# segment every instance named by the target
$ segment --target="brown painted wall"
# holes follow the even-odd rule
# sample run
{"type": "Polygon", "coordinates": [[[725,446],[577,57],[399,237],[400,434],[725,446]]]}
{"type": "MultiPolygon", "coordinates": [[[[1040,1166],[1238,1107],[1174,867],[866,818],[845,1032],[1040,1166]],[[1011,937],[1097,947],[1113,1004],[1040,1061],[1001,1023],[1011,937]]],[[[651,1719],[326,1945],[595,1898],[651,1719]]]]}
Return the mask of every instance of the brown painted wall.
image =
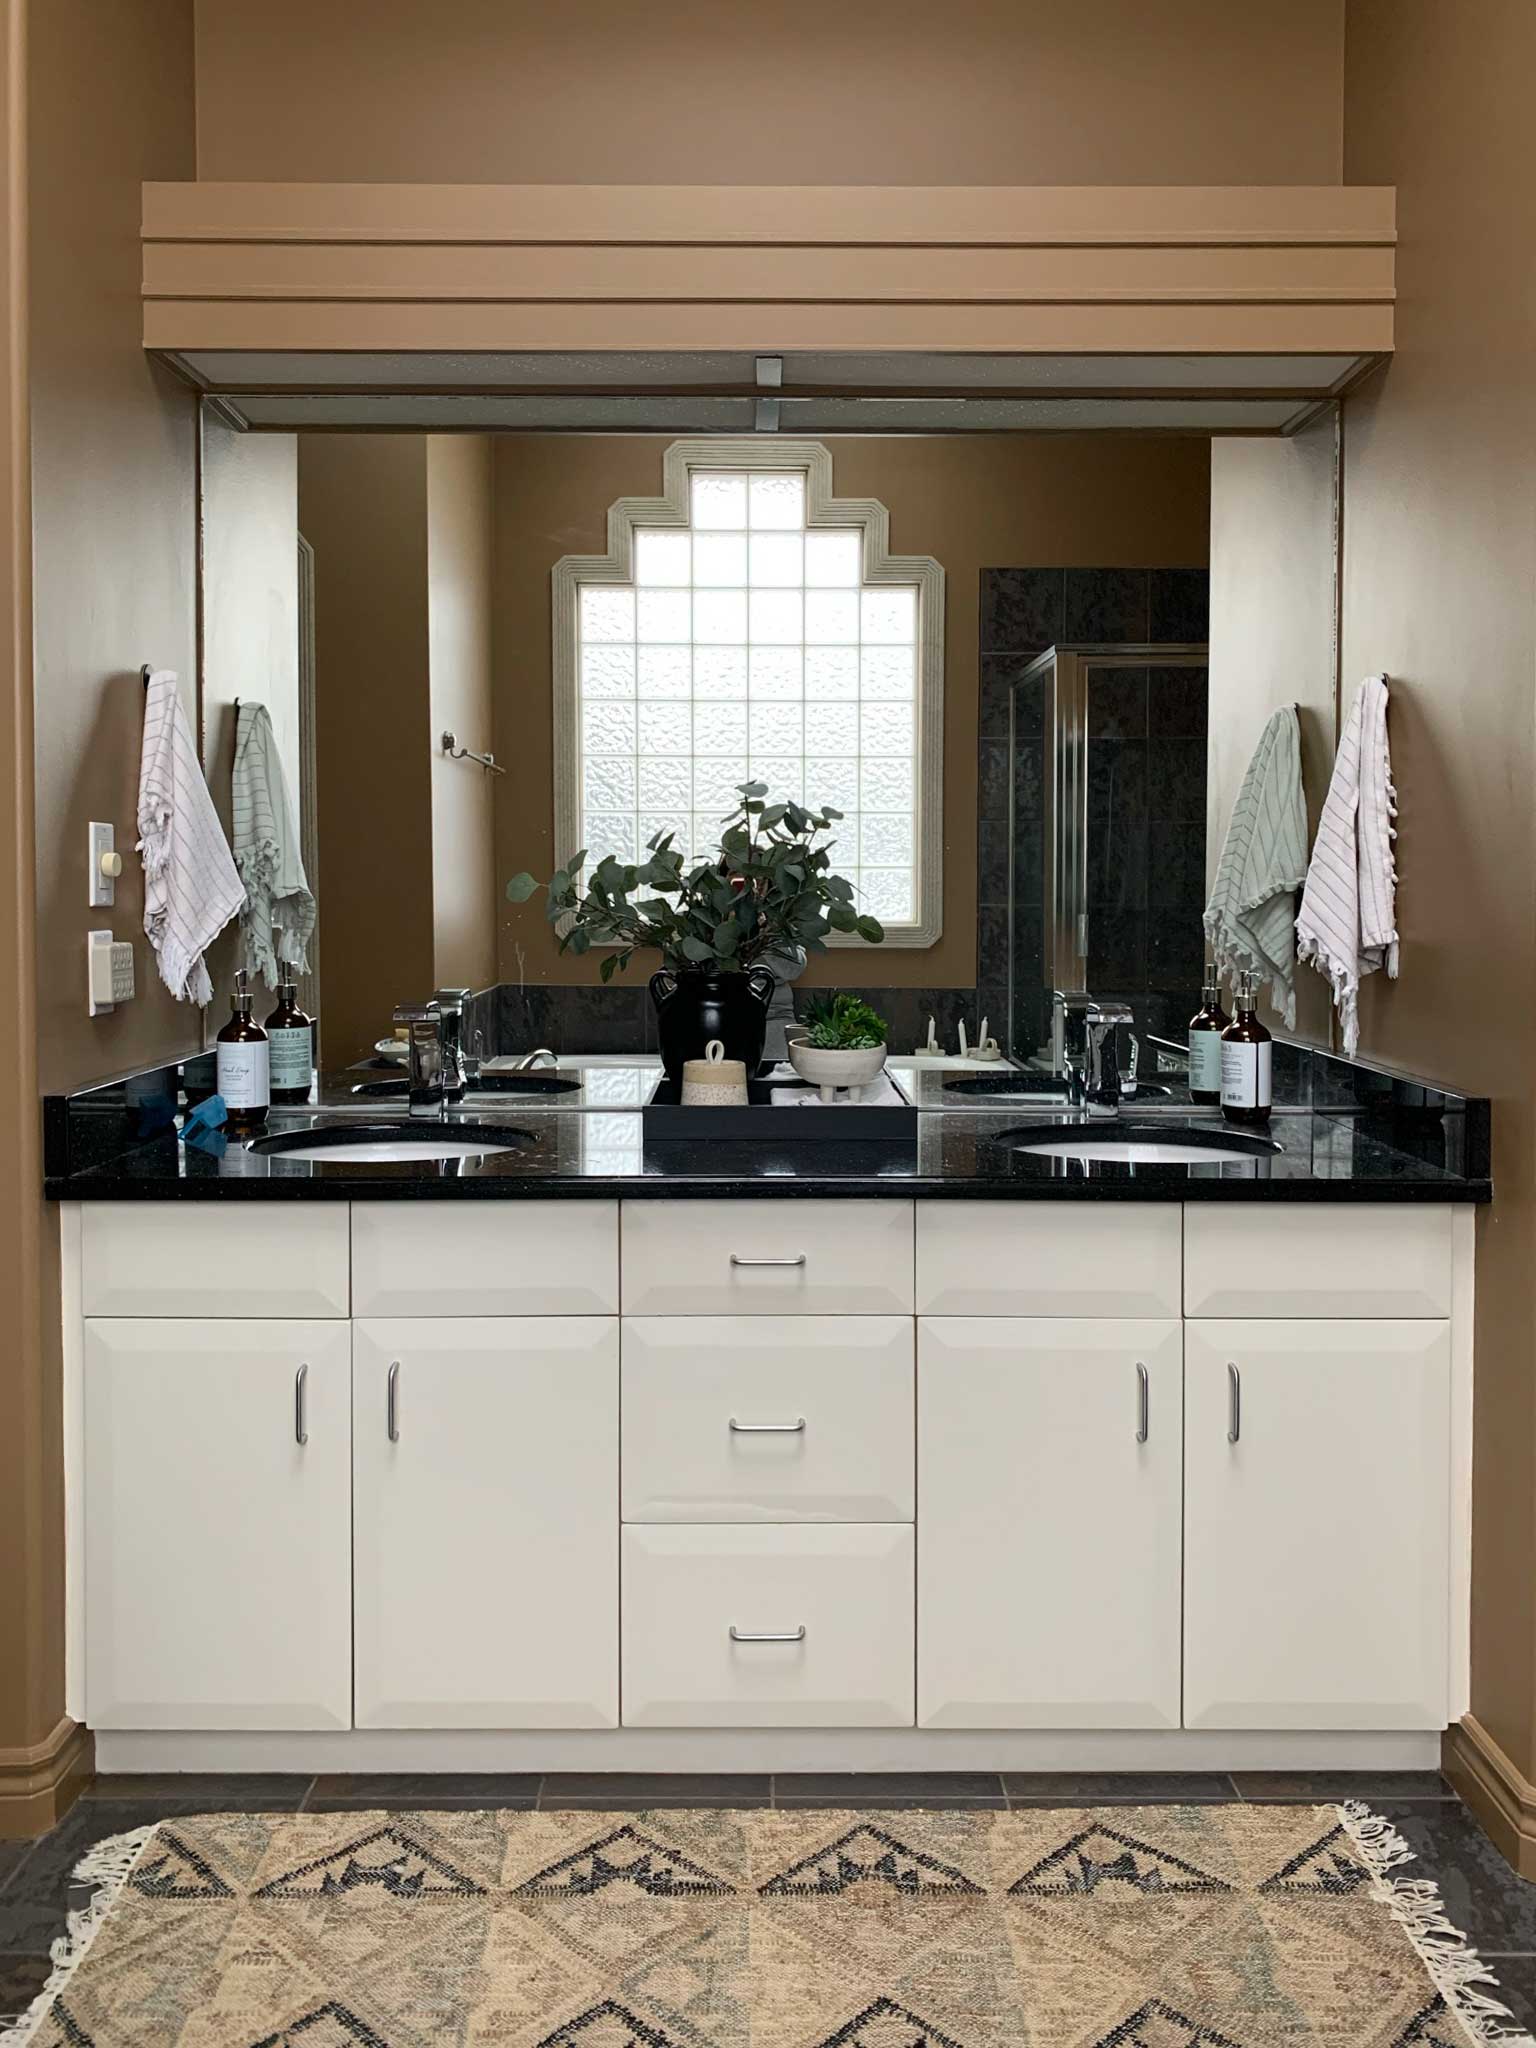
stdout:
{"type": "Polygon", "coordinates": [[[493,718],[492,623],[492,448],[488,437],[438,435],[426,438],[426,459],[432,865],[435,985],[484,988],[496,980],[496,890],[494,870],[494,778],[473,763],[446,758],[438,748],[442,730],[454,730],[461,745],[480,752],[490,749],[493,718]]]}
{"type": "MultiPolygon", "coordinates": [[[[1231,812],[1259,734],[1273,711],[1290,702],[1298,704],[1310,842],[1325,797],[1336,745],[1336,638],[1337,594],[1336,421],[1332,414],[1290,439],[1229,438],[1213,441],[1211,483],[1211,586],[1207,881],[1213,880],[1231,812]]],[[[1331,1009],[1327,984],[1310,966],[1298,964],[1296,1036],[1314,1044],[1329,1045],[1331,1009]]],[[[1270,1024],[1283,1029],[1283,1019],[1263,1002],[1270,1024]]]]}
{"type": "Polygon", "coordinates": [[[1536,1776],[1536,1276],[1532,1051],[1536,988],[1536,444],[1536,302],[1531,285],[1536,213],[1528,97],[1536,66],[1536,13],[1527,0],[1351,0],[1347,75],[1348,179],[1398,185],[1398,352],[1388,371],[1345,406],[1343,686],[1383,668],[1392,678],[1391,741],[1399,798],[1401,981],[1372,977],[1362,991],[1362,1052],[1492,1095],[1496,1205],[1479,1217],[1477,1278],[1472,1709],[1521,1772],[1536,1776]]]}
{"type": "Polygon", "coordinates": [[[190,7],[171,0],[132,0],[104,9],[88,0],[51,0],[30,10],[31,312],[39,919],[39,1025],[43,1088],[62,1090],[201,1046],[201,1014],[164,990],[143,935],[142,872],[133,852],[143,702],[136,675],[142,661],[177,670],[189,710],[195,705],[196,401],[188,389],[143,355],[138,330],[140,180],[194,175],[190,7]],[[83,991],[84,933],[101,919],[85,906],[86,823],[111,819],[126,861],[111,922],[119,935],[137,940],[137,998],[108,1017],[88,1018],[83,991]]]}
{"type": "Polygon", "coordinates": [[[432,922],[431,760],[429,748],[426,463],[422,436],[305,435],[299,443],[299,520],[315,555],[316,765],[319,831],[322,1057],[327,1065],[342,1065],[389,1032],[394,1001],[427,996],[435,985],[432,922]]]}
{"type": "Polygon", "coordinates": [[[433,9],[413,0],[370,0],[364,25],[354,0],[198,0],[199,176],[210,179],[624,183],[1335,183],[1340,177],[1339,87],[1343,0],[1164,0],[1080,0],[1072,7],[978,0],[947,10],[916,0],[777,0],[769,12],[691,0],[645,10],[612,0],[565,8],[473,0],[433,9]]]}
{"type": "MultiPolygon", "coordinates": [[[[1189,565],[1207,559],[1210,443],[1200,440],[1056,436],[831,438],[835,492],[880,498],[890,510],[893,550],[934,555],[946,569],[944,934],[932,949],[882,951],[877,976],[886,985],[966,986],[975,983],[978,631],[979,573],[984,566],[1189,565]]],[[[658,493],[665,437],[502,437],[496,439],[496,752],[511,771],[497,786],[497,884],[523,868],[545,877],[553,866],[549,571],[563,553],[603,551],[608,507],[617,497],[658,493]]],[[[559,954],[537,900],[516,909],[501,902],[500,971],[503,980],[596,981],[597,961],[559,954]]],[[[837,954],[811,965],[808,982],[869,979],[868,955],[837,954]]]]}

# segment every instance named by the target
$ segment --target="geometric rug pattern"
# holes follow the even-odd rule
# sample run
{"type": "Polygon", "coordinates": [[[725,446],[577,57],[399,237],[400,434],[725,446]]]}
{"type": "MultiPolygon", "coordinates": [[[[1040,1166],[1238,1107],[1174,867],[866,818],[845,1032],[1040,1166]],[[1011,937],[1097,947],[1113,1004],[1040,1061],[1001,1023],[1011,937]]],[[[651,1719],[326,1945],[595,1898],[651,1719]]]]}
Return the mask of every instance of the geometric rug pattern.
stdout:
{"type": "Polygon", "coordinates": [[[990,1811],[453,1812],[212,1815],[163,1823],[146,1842],[79,1965],[32,2024],[40,2048],[624,2048],[1464,2048],[1495,2036],[1490,2020],[1437,1985],[1344,1816],[1335,1807],[1204,1806],[990,1811]]]}

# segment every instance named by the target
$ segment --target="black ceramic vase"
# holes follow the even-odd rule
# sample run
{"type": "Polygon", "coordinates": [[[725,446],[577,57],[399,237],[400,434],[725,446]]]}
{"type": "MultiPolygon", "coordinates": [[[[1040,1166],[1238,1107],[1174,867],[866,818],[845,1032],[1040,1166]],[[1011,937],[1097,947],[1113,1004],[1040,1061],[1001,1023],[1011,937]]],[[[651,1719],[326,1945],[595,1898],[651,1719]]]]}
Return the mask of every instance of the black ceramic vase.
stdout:
{"type": "Polygon", "coordinates": [[[767,967],[755,966],[745,971],[724,972],[714,969],[679,971],[663,970],[652,976],[648,988],[657,1013],[659,1048],[667,1078],[680,1082],[685,1061],[704,1057],[709,1041],[721,1040],[725,1059],[744,1061],[749,1077],[755,1075],[762,1057],[768,1008],[777,982],[767,967]]]}

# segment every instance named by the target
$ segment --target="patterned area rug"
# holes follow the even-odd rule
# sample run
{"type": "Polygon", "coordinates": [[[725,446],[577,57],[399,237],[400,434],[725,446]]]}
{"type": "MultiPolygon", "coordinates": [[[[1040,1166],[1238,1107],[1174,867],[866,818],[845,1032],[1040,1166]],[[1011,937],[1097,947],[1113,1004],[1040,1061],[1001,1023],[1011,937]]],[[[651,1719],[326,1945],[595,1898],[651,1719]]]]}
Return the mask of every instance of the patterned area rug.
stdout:
{"type": "Polygon", "coordinates": [[[1408,1853],[1388,1824],[1357,1808],[1223,1805],[998,1812],[722,1811],[220,1815],[174,1820],[103,1846],[83,1870],[108,1880],[61,1950],[53,1979],[19,2036],[47,2048],[645,2048],[1429,2048],[1529,2039],[1476,1985],[1491,1981],[1441,1915],[1434,1887],[1386,1876],[1408,1853]]]}

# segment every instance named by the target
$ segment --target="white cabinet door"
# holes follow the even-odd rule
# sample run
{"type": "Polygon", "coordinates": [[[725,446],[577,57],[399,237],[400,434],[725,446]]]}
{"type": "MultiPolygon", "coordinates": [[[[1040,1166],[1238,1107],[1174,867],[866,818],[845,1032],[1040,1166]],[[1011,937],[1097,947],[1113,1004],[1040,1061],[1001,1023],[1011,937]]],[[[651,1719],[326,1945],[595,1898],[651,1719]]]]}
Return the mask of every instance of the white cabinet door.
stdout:
{"type": "Polygon", "coordinates": [[[1037,1320],[922,1318],[918,1327],[918,1721],[928,1727],[1166,1728],[1179,1725],[1182,1407],[1181,1324],[1167,1319],[1037,1320]]]}
{"type": "Polygon", "coordinates": [[[623,1322],[623,1512],[626,1522],[911,1522],[914,1513],[913,1326],[910,1317],[682,1317],[630,1317],[623,1322]]]}
{"type": "Polygon", "coordinates": [[[608,1317],[361,1320],[354,1325],[355,1569],[356,1718],[358,1727],[571,1728],[616,1726],[618,1715],[618,1323],[608,1317]]]}
{"type": "Polygon", "coordinates": [[[1448,1645],[1449,1328],[1433,1321],[1232,1320],[1187,1325],[1185,1723],[1191,1728],[1440,1729],[1446,1721],[1448,1645]]]}
{"type": "Polygon", "coordinates": [[[916,1305],[919,1315],[1077,1318],[1178,1317],[1181,1312],[1183,1211],[1178,1203],[1097,1204],[944,1200],[918,1201],[916,1224],[916,1305]]]}
{"type": "Polygon", "coordinates": [[[353,1203],[351,1211],[353,1314],[359,1317],[602,1315],[618,1312],[618,1203],[583,1199],[575,1201],[353,1203]]]}
{"type": "Polygon", "coordinates": [[[324,1730],[351,1724],[349,1324],[340,1321],[147,1319],[87,1319],[84,1344],[86,1695],[89,1721],[98,1728],[324,1730]]]}
{"type": "Polygon", "coordinates": [[[913,1531],[909,1525],[805,1525],[795,1526],[628,1526],[624,1531],[624,1722],[630,1727],[911,1727],[913,1719],[913,1531]]]}

